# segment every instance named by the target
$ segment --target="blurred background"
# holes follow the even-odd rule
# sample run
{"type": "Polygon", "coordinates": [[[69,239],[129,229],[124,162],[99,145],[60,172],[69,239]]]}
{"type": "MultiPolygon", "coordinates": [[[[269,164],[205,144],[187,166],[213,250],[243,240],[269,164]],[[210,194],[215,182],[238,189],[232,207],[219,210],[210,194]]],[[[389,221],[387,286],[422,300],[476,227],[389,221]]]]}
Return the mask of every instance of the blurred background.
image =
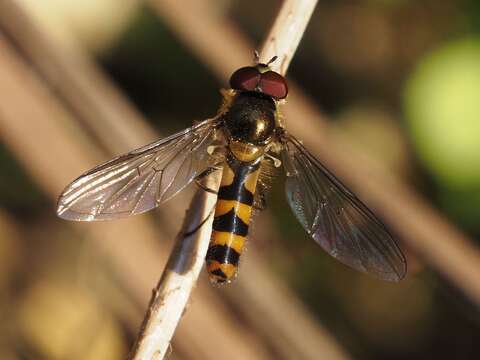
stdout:
{"type": "MultiPolygon", "coordinates": [[[[285,107],[287,125],[323,161],[362,197],[397,235],[409,261],[409,274],[400,284],[385,283],[356,272],[330,258],[305,234],[285,202],[282,176],[273,184],[268,209],[257,218],[236,282],[227,288],[212,288],[203,273],[172,344],[171,359],[480,359],[480,275],[478,246],[480,234],[480,2],[472,0],[320,0],[289,70],[292,91],[285,107]]],[[[55,218],[55,198],[72,179],[100,162],[214,115],[221,101],[219,89],[226,86],[229,73],[251,61],[254,48],[259,49],[282,1],[243,2],[238,0],[207,1],[139,0],[112,1],[9,0],[0,2],[0,317],[0,359],[124,359],[136,336],[153,287],[159,279],[193,188],[155,211],[130,219],[106,223],[72,224],[55,218]]]]}

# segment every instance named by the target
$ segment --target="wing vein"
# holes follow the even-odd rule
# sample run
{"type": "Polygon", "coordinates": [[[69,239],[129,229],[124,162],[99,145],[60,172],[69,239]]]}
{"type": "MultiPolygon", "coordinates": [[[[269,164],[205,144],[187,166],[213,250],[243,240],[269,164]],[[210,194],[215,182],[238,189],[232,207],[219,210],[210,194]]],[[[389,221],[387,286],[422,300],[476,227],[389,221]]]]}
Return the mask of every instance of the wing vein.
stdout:
{"type": "Polygon", "coordinates": [[[294,170],[287,173],[286,190],[290,205],[293,211],[310,236],[324,248],[328,253],[347,265],[361,271],[366,272],[385,280],[397,281],[404,277],[406,270],[406,261],[400,249],[384,225],[355,195],[309,152],[305,148],[297,139],[290,135],[285,135],[282,139],[284,154],[283,158],[287,159],[289,167],[294,170]]]}

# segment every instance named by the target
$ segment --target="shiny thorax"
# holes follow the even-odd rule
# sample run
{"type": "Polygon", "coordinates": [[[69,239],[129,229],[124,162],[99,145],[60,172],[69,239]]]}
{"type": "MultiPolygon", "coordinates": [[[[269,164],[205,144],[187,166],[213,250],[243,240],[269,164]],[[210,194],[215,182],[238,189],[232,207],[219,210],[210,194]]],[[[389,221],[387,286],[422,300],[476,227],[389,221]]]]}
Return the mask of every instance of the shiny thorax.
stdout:
{"type": "Polygon", "coordinates": [[[259,146],[265,146],[272,138],[276,125],[276,106],[271,97],[255,92],[243,92],[236,95],[233,100],[229,110],[223,117],[225,124],[225,128],[226,134],[230,141],[237,141],[248,144],[259,146]]]}

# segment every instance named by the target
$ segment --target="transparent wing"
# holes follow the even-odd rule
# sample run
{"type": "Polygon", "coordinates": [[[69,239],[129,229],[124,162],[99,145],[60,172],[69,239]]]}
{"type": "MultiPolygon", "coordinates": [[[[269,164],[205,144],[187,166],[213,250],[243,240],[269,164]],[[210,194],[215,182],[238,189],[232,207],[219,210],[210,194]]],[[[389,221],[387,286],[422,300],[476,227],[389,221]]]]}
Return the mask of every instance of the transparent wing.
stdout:
{"type": "Polygon", "coordinates": [[[96,167],[82,175],[67,186],[59,198],[57,206],[57,213],[59,217],[70,220],[85,221],[117,219],[145,212],[156,207],[161,203],[171,198],[185,187],[199,174],[215,163],[215,157],[208,155],[207,148],[216,138],[216,126],[219,122],[215,119],[209,119],[183,131],[118,157],[96,167]]]}
{"type": "Polygon", "coordinates": [[[311,237],[318,243],[331,255],[343,263],[360,271],[368,273],[384,280],[395,281],[401,280],[406,275],[406,261],[404,256],[394,240],[385,227],[365,205],[316,159],[303,146],[297,139],[289,136],[284,140],[283,162],[287,172],[286,189],[288,201],[295,215],[311,237]]]}
{"type": "Polygon", "coordinates": [[[254,197],[253,207],[254,213],[259,213],[267,208],[267,198],[271,188],[274,178],[278,176],[279,172],[277,168],[275,168],[271,159],[264,158],[261,163],[260,172],[258,180],[256,186],[254,197]]]}

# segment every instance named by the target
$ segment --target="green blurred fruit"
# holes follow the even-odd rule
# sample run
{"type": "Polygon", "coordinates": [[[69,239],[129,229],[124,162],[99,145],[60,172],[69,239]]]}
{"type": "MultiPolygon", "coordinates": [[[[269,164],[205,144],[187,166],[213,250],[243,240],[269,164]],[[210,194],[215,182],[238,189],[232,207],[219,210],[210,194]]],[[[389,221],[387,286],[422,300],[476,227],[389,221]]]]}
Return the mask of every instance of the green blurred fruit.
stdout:
{"type": "Polygon", "coordinates": [[[407,83],[405,95],[405,110],[411,136],[412,142],[424,164],[435,176],[442,186],[453,189],[466,189],[480,186],[480,39],[468,38],[450,43],[426,56],[420,63],[407,83]]]}

